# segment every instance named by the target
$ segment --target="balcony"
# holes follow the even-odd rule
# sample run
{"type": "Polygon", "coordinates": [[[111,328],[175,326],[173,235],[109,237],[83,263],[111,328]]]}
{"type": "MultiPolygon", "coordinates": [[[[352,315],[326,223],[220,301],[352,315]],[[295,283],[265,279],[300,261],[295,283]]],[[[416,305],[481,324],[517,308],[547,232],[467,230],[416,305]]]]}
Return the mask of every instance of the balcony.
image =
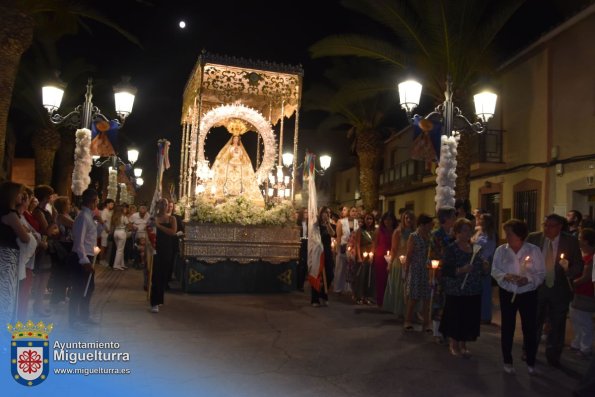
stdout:
{"type": "Polygon", "coordinates": [[[498,170],[504,167],[502,149],[502,130],[488,130],[480,134],[471,134],[470,140],[471,146],[471,169],[472,173],[498,170]]]}
{"type": "Polygon", "coordinates": [[[425,176],[431,175],[431,172],[425,168],[425,164],[423,161],[413,160],[409,159],[399,163],[392,167],[383,170],[380,175],[380,192],[383,194],[390,194],[395,191],[410,186],[415,183],[421,182],[425,176]]]}

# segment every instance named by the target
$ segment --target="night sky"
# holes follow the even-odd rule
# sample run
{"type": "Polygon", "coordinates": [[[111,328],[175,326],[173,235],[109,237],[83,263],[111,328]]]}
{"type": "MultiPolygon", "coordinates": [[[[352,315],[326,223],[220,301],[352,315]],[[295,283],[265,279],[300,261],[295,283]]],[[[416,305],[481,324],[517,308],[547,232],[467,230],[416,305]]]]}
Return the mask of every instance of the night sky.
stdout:
{"type": "MultiPolygon", "coordinates": [[[[154,188],[154,176],[148,171],[155,167],[156,140],[167,137],[172,143],[170,157],[172,164],[171,174],[176,177],[179,171],[179,161],[181,130],[179,124],[183,90],[201,49],[214,53],[304,66],[305,90],[319,82],[329,61],[310,59],[307,48],[321,38],[334,33],[364,32],[372,28],[365,18],[340,6],[340,1],[331,0],[278,2],[250,1],[143,1],[121,0],[114,1],[92,2],[102,13],[139,39],[142,47],[136,46],[114,31],[94,22],[85,21],[89,30],[82,29],[77,36],[66,37],[58,43],[59,63],[53,68],[64,69],[77,58],[83,58],[95,70],[79,73],[69,84],[60,113],[64,114],[83,100],[86,77],[90,75],[98,81],[94,91],[94,102],[108,116],[114,117],[112,86],[120,81],[120,75],[130,75],[132,84],[138,89],[133,111],[120,133],[121,152],[125,152],[125,146],[136,146],[141,152],[139,164],[145,171],[145,185],[138,193],[143,197],[150,197],[154,188]],[[186,29],[180,29],[177,25],[180,20],[186,21],[186,29]]],[[[508,24],[496,41],[501,60],[521,49],[590,1],[528,0],[508,24]]],[[[313,131],[320,120],[320,115],[302,111],[301,118],[300,153],[308,147],[320,153],[327,152],[333,156],[333,167],[344,168],[354,159],[349,154],[349,143],[342,132],[331,133],[324,137],[314,136],[313,131]]],[[[224,136],[207,141],[207,149],[212,159],[218,149],[218,139],[223,142],[224,136]]],[[[396,92],[394,110],[400,113],[396,92]]],[[[20,142],[20,152],[26,151],[20,142]]],[[[399,130],[404,125],[395,125],[399,130]]]]}

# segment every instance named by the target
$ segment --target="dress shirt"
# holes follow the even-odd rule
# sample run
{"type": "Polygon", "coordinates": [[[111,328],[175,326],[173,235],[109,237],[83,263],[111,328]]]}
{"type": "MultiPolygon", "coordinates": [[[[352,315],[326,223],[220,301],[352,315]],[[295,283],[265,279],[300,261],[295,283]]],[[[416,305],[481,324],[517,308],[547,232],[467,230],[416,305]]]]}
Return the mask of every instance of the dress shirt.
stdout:
{"type": "Polygon", "coordinates": [[[492,266],[492,275],[500,287],[507,291],[520,294],[537,289],[543,283],[545,276],[545,262],[540,248],[532,244],[525,242],[516,254],[506,243],[498,247],[495,251],[492,266]],[[528,284],[519,287],[515,284],[504,280],[505,274],[513,274],[525,276],[528,280],[528,284]],[[524,274],[521,271],[521,267],[527,256],[531,257],[526,265],[524,274]]]}
{"type": "Polygon", "coordinates": [[[543,256],[544,260],[546,258],[549,241],[553,242],[552,243],[553,252],[554,258],[553,257],[554,265],[558,262],[560,258],[556,258],[556,253],[557,255],[560,239],[560,234],[559,234],[552,240],[548,239],[550,238],[544,237],[543,242],[543,247],[541,247],[541,252],[543,256]]]}
{"type": "Polygon", "coordinates": [[[146,230],[147,224],[150,218],[150,215],[146,212],[144,217],[141,217],[139,212],[136,212],[130,216],[129,221],[131,223],[136,227],[136,237],[138,238],[142,237],[146,237],[146,230]]]}
{"type": "Polygon", "coordinates": [[[94,248],[97,243],[97,227],[93,218],[92,211],[87,207],[83,206],[81,210],[75,219],[72,230],[73,244],[73,252],[77,253],[79,260],[79,264],[89,264],[90,262],[88,257],[94,257],[94,248]]]}

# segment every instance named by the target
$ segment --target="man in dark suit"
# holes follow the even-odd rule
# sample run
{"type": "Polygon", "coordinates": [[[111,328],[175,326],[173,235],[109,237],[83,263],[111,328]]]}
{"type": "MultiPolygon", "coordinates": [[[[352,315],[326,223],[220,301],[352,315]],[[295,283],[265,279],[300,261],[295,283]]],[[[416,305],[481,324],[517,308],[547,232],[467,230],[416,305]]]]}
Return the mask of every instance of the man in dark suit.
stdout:
{"type": "Polygon", "coordinates": [[[565,223],[564,218],[556,214],[551,214],[546,217],[543,227],[544,231],[530,234],[526,241],[541,248],[546,267],[546,276],[545,281],[538,289],[537,337],[539,344],[544,323],[547,318],[551,327],[546,340],[546,357],[549,364],[555,367],[560,367],[560,358],[564,344],[566,321],[570,303],[573,295],[569,281],[581,275],[583,266],[581,252],[576,238],[561,232],[565,223]],[[564,254],[564,260],[560,257],[564,254]]]}

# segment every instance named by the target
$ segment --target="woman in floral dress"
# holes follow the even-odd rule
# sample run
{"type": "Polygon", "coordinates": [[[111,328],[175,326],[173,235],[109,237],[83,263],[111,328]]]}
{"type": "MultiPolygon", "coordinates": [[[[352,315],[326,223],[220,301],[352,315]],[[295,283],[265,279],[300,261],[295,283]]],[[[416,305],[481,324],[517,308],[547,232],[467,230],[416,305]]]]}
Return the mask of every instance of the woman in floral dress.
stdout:
{"type": "Polygon", "coordinates": [[[405,331],[412,331],[413,327],[412,320],[414,309],[419,301],[422,301],[423,330],[431,332],[429,320],[430,286],[427,266],[430,235],[433,223],[432,217],[421,213],[418,219],[418,225],[417,230],[410,235],[407,245],[407,252],[405,264],[407,273],[406,291],[407,303],[407,308],[404,326],[405,331]]]}
{"type": "Polygon", "coordinates": [[[391,260],[387,286],[385,290],[383,310],[391,312],[395,314],[399,317],[404,317],[405,305],[405,283],[406,275],[400,257],[405,257],[407,248],[407,242],[411,233],[415,230],[415,217],[412,211],[408,210],[401,215],[401,221],[399,225],[392,235],[392,239],[390,255],[391,260]]]}

